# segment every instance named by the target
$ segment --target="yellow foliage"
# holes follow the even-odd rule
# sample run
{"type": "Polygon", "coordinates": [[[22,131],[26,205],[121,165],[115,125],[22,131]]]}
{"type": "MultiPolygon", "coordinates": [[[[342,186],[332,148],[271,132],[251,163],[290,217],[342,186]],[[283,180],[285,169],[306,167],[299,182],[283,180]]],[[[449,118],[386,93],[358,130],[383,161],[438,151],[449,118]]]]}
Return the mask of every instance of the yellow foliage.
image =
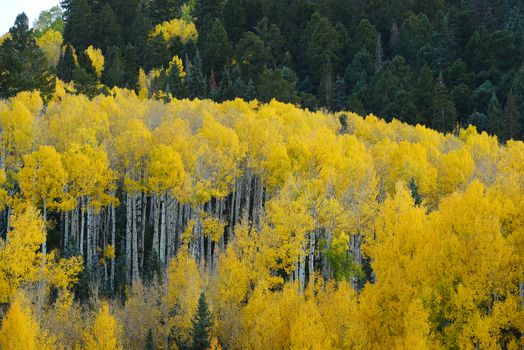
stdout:
{"type": "Polygon", "coordinates": [[[101,50],[94,48],[91,44],[85,51],[85,52],[89,58],[97,76],[100,79],[102,73],[104,69],[104,64],[105,60],[101,50]]]}
{"type": "Polygon", "coordinates": [[[60,154],[51,146],[41,146],[38,150],[30,154],[24,155],[24,166],[18,175],[18,179],[20,187],[25,198],[32,201],[36,205],[41,205],[48,208],[58,207],[64,196],[63,190],[67,180],[67,174],[62,164],[60,154]]]}
{"type": "Polygon", "coordinates": [[[39,274],[41,259],[41,254],[38,250],[45,239],[43,224],[38,212],[30,205],[25,208],[21,206],[14,209],[14,211],[10,219],[11,230],[8,232],[6,241],[0,240],[0,302],[9,302],[12,298],[19,287],[24,284],[34,282],[40,277],[39,274]]]}
{"type": "Polygon", "coordinates": [[[182,19],[175,18],[170,21],[166,21],[160,24],[156,25],[150,36],[154,36],[161,35],[166,42],[174,38],[179,38],[182,43],[185,44],[190,41],[196,42],[198,37],[198,33],[195,26],[193,22],[188,22],[182,19]]]}
{"type": "Polygon", "coordinates": [[[189,331],[191,327],[191,320],[197,308],[199,296],[204,284],[204,280],[197,264],[187,251],[183,250],[170,262],[167,273],[168,279],[168,298],[167,302],[170,307],[175,307],[178,311],[171,321],[172,325],[176,328],[175,333],[183,339],[189,339],[189,331]]]}
{"type": "Polygon", "coordinates": [[[203,229],[205,234],[210,236],[213,242],[217,242],[223,234],[226,223],[222,220],[213,216],[209,215],[204,215],[202,219],[202,223],[203,229]]]}
{"type": "Polygon", "coordinates": [[[54,349],[54,338],[42,331],[32,314],[31,309],[27,306],[27,302],[24,297],[19,296],[11,305],[2,323],[0,331],[0,348],[4,350],[18,350],[22,349],[29,350],[50,350],[54,349]]]}
{"type": "Polygon", "coordinates": [[[103,301],[94,320],[92,325],[85,331],[83,338],[85,350],[118,350],[122,348],[119,338],[121,333],[121,327],[113,315],[110,314],[109,309],[109,305],[103,301]]]}
{"type": "Polygon", "coordinates": [[[182,60],[178,55],[174,55],[168,66],[167,73],[168,75],[172,69],[177,69],[179,77],[184,78],[187,74],[184,70],[184,66],[182,60]]]}
{"type": "Polygon", "coordinates": [[[42,37],[36,39],[37,44],[43,51],[50,66],[57,67],[60,56],[63,39],[61,33],[50,28],[42,37]]]}

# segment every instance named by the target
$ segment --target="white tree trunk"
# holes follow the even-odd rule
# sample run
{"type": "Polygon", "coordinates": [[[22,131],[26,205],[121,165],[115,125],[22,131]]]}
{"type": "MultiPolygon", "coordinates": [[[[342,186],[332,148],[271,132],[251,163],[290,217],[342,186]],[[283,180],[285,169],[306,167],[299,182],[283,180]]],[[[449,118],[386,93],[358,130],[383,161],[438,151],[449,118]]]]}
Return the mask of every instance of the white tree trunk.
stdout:
{"type": "Polygon", "coordinates": [[[138,195],[134,193],[132,200],[132,239],[132,275],[133,281],[137,281],[139,279],[138,258],[138,240],[137,217],[137,211],[136,204],[138,195]]]}
{"type": "Polygon", "coordinates": [[[156,253],[157,259],[159,256],[159,236],[160,214],[160,210],[159,206],[160,202],[157,195],[154,195],[152,198],[153,205],[152,206],[152,211],[151,215],[154,219],[153,226],[154,230],[153,234],[152,249],[152,253],[156,253]]]}
{"type": "Polygon", "coordinates": [[[162,194],[160,198],[161,198],[160,203],[161,212],[160,219],[161,220],[160,227],[160,252],[159,256],[161,264],[164,265],[166,262],[166,203],[166,195],[162,194]]]}
{"type": "Polygon", "coordinates": [[[126,195],[126,264],[127,280],[131,282],[131,252],[132,230],[132,208],[131,199],[132,195],[128,192],[126,195]]]}
{"type": "Polygon", "coordinates": [[[79,243],[79,249],[81,256],[84,256],[84,223],[85,219],[84,210],[84,199],[82,196],[80,199],[80,217],[81,215],[80,222],[81,220],[80,228],[79,243]]]}
{"type": "MultiPolygon", "coordinates": [[[[111,241],[112,246],[116,251],[116,212],[115,208],[113,204],[111,204],[111,241]]],[[[115,267],[115,259],[114,257],[111,261],[111,270],[110,287],[111,291],[114,291],[114,287],[115,267]]]]}

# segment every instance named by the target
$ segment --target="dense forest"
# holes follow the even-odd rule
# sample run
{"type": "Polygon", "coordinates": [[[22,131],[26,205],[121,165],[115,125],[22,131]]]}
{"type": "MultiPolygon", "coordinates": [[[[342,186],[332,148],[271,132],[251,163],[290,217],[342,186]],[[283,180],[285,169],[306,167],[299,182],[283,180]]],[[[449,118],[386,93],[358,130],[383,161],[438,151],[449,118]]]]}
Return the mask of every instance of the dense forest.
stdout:
{"type": "MultiPolygon", "coordinates": [[[[75,81],[78,91],[91,96],[108,91],[98,83],[138,90],[140,69],[154,78],[149,90],[150,95],[184,98],[209,98],[219,102],[239,98],[268,102],[273,98],[314,110],[321,108],[333,111],[347,109],[364,115],[372,113],[388,120],[394,118],[412,124],[422,124],[446,133],[459,126],[475,125],[478,130],[496,134],[501,140],[522,138],[524,114],[524,4],[518,0],[397,0],[393,1],[331,0],[191,0],[62,0],[63,15],[58,7],[44,14],[36,27],[36,34],[52,57],[49,71],[65,82],[75,81]],[[104,71],[94,69],[85,51],[90,46],[100,50],[105,59],[104,71]],[[178,72],[169,70],[176,55],[188,76],[178,76],[178,72]],[[49,47],[53,43],[62,46],[61,50],[49,47]],[[57,38],[57,32],[63,32],[63,42],[57,38]]],[[[46,84],[38,79],[23,82],[23,61],[14,68],[13,51],[27,49],[4,45],[1,50],[0,68],[10,67],[10,75],[1,77],[1,96],[10,97],[17,91],[46,84]]]]}
{"type": "Polygon", "coordinates": [[[147,0],[66,0],[59,6],[42,13],[31,29],[26,14],[20,14],[0,43],[0,350],[67,349],[178,349],[182,350],[255,349],[488,349],[523,350],[524,338],[524,143],[520,141],[524,108],[524,9],[521,2],[477,0],[473,1],[243,0],[147,0]]]}

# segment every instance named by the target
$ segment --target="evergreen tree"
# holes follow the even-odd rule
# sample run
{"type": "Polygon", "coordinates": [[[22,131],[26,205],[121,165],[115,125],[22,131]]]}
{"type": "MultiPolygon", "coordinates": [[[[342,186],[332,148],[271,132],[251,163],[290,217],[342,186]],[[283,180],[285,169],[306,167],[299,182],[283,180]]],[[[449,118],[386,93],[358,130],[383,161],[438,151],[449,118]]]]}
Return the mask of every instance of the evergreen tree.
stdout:
{"type": "Polygon", "coordinates": [[[210,345],[210,329],[212,324],[212,320],[206,300],[204,292],[203,291],[200,295],[197,309],[192,321],[192,327],[190,332],[192,339],[190,350],[205,350],[209,349],[210,345]]]}
{"type": "Polygon", "coordinates": [[[124,80],[127,87],[132,89],[136,87],[138,79],[139,66],[139,62],[138,53],[136,49],[133,45],[129,44],[126,47],[124,57],[124,63],[125,75],[124,80]]]}
{"type": "Polygon", "coordinates": [[[432,73],[428,65],[424,65],[419,71],[417,75],[417,80],[415,85],[414,94],[414,101],[418,111],[415,116],[411,116],[411,122],[415,124],[418,123],[423,123],[431,115],[432,101],[434,97],[434,92],[435,88],[432,73]]]}
{"type": "Polygon", "coordinates": [[[73,76],[73,73],[76,68],[76,64],[74,56],[74,49],[70,44],[66,44],[62,49],[62,53],[59,60],[58,67],[58,77],[63,81],[67,83],[71,81],[73,76]]]}
{"type": "Polygon", "coordinates": [[[241,66],[242,72],[248,76],[256,79],[265,67],[270,65],[272,59],[270,50],[259,36],[250,31],[244,33],[235,48],[237,60],[241,66]]]}
{"type": "Polygon", "coordinates": [[[216,73],[221,71],[226,64],[231,56],[231,46],[226,32],[220,20],[216,19],[211,22],[206,21],[202,27],[198,42],[198,47],[202,56],[202,58],[204,73],[207,74],[212,70],[216,73]]]}
{"type": "Polygon", "coordinates": [[[200,0],[196,1],[194,15],[196,19],[195,21],[198,28],[201,26],[206,19],[206,17],[211,20],[218,19],[222,18],[222,13],[224,5],[224,0],[200,0]]]}
{"type": "Polygon", "coordinates": [[[197,48],[191,67],[188,71],[186,83],[187,83],[187,92],[189,98],[205,98],[206,96],[207,85],[206,80],[203,74],[202,67],[202,61],[200,57],[200,53],[197,48]]]}
{"type": "Polygon", "coordinates": [[[490,100],[487,112],[487,129],[489,133],[498,136],[499,140],[505,140],[504,133],[504,119],[503,110],[501,105],[495,93],[493,93],[490,100]]]}
{"type": "Polygon", "coordinates": [[[113,46],[108,52],[106,61],[105,65],[105,69],[103,73],[103,80],[104,84],[111,88],[115,86],[120,87],[124,87],[125,85],[126,70],[124,58],[121,50],[119,47],[113,46]]]}
{"type": "Polygon", "coordinates": [[[296,91],[296,77],[292,70],[284,66],[284,68],[272,69],[265,69],[260,76],[257,86],[258,96],[261,101],[268,102],[273,98],[283,102],[294,103],[298,102],[298,97],[296,91]]]}
{"type": "Polygon", "coordinates": [[[437,83],[435,87],[435,91],[432,106],[432,127],[439,131],[446,132],[452,131],[455,126],[456,118],[456,110],[453,102],[450,98],[450,95],[443,81],[442,74],[440,74],[437,83]]]}
{"type": "Polygon", "coordinates": [[[151,328],[149,328],[146,340],[146,345],[145,350],[153,350],[155,349],[154,344],[153,333],[151,328]]]}
{"type": "Polygon", "coordinates": [[[353,42],[353,52],[357,52],[363,49],[371,53],[375,52],[375,50],[377,43],[377,39],[378,33],[374,25],[367,19],[362,19],[356,28],[355,32],[355,36],[353,42]]]}
{"type": "Polygon", "coordinates": [[[245,12],[246,0],[226,0],[224,6],[223,10],[222,21],[227,32],[228,36],[233,43],[235,43],[239,40],[241,36],[246,30],[245,12]]]}
{"type": "Polygon", "coordinates": [[[323,106],[327,107],[328,110],[331,110],[333,103],[334,88],[333,75],[333,71],[332,66],[330,61],[327,61],[322,67],[322,72],[320,84],[318,93],[320,98],[320,101],[323,106]]]}
{"type": "Polygon", "coordinates": [[[121,28],[117,18],[110,5],[106,3],[96,17],[96,21],[95,22],[96,26],[94,31],[96,40],[93,40],[94,46],[102,49],[105,54],[112,46],[116,46],[120,48],[124,47],[123,37],[121,28]]]}
{"type": "Polygon", "coordinates": [[[398,54],[399,46],[399,29],[396,23],[394,23],[391,28],[390,33],[388,49],[389,49],[389,56],[392,57],[396,56],[398,54]]]}
{"type": "Polygon", "coordinates": [[[334,83],[333,104],[333,109],[336,111],[340,111],[344,109],[345,107],[346,102],[347,98],[346,89],[346,85],[344,80],[342,76],[338,75],[334,83]]]}
{"type": "Polygon", "coordinates": [[[61,5],[64,10],[64,19],[65,23],[64,30],[64,43],[70,43],[76,50],[81,51],[85,50],[89,45],[93,43],[93,30],[95,21],[88,0],[63,0],[61,5]]]}
{"type": "Polygon", "coordinates": [[[245,91],[243,97],[244,100],[249,101],[255,100],[257,96],[256,89],[254,82],[251,77],[246,85],[245,91]]]}
{"type": "Polygon", "coordinates": [[[521,127],[519,118],[519,114],[512,90],[510,90],[508,94],[505,109],[505,132],[507,139],[517,139],[520,135],[521,127]]]}
{"type": "Polygon", "coordinates": [[[7,38],[0,46],[0,98],[7,98],[11,97],[22,91],[38,89],[46,99],[52,95],[55,85],[55,80],[48,70],[48,64],[45,56],[43,52],[37,45],[33,34],[33,30],[29,28],[28,19],[25,13],[18,15],[13,26],[9,29],[10,38],[7,38]]]}
{"type": "Polygon", "coordinates": [[[169,21],[178,16],[181,7],[184,1],[180,0],[151,0],[151,13],[154,24],[161,23],[165,21],[169,21]]]}
{"type": "MultiPolygon", "coordinates": [[[[322,79],[325,78],[326,67],[326,63],[329,62],[331,66],[332,72],[335,71],[339,61],[339,57],[340,43],[338,35],[328,18],[324,17],[317,18],[313,16],[311,21],[313,27],[309,29],[313,32],[312,33],[307,46],[307,58],[309,62],[309,71],[312,81],[315,86],[319,86],[322,79]]],[[[375,43],[375,39],[373,39],[373,48],[375,43]]]]}

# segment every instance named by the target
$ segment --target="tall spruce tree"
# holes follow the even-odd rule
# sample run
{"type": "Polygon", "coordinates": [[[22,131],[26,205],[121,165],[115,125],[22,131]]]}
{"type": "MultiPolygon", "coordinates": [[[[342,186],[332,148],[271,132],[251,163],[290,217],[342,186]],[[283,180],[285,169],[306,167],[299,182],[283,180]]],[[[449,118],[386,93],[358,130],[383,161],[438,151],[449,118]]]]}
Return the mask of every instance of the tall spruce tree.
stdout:
{"type": "Polygon", "coordinates": [[[200,295],[197,309],[192,321],[192,327],[190,333],[192,339],[190,349],[193,350],[205,350],[209,349],[210,345],[210,329],[212,324],[212,320],[211,316],[204,292],[203,291],[200,295]]]}
{"type": "Polygon", "coordinates": [[[232,49],[227,34],[220,20],[216,19],[210,22],[206,20],[202,27],[199,38],[198,45],[199,50],[202,57],[204,72],[207,76],[211,70],[218,74],[230,60],[232,49]]]}
{"type": "Polygon", "coordinates": [[[58,77],[63,81],[67,83],[71,81],[73,77],[73,73],[77,65],[75,61],[74,53],[74,49],[70,44],[66,44],[62,49],[62,53],[61,53],[58,65],[58,77]]]}
{"type": "Polygon", "coordinates": [[[69,43],[77,50],[82,51],[86,49],[89,45],[93,43],[94,35],[93,29],[95,23],[91,7],[88,0],[62,0],[61,5],[64,10],[64,18],[65,22],[64,31],[64,42],[69,43]]]}
{"type": "Polygon", "coordinates": [[[504,116],[502,107],[495,93],[493,93],[490,99],[487,112],[487,126],[489,134],[497,135],[498,139],[503,141],[505,139],[504,126],[504,116]]]}
{"type": "Polygon", "coordinates": [[[191,68],[188,72],[186,83],[187,83],[187,93],[189,98],[205,98],[206,96],[207,85],[205,77],[202,70],[202,62],[198,48],[195,55],[195,56],[191,65],[191,68]]]}
{"type": "Polygon", "coordinates": [[[37,45],[33,34],[33,30],[29,28],[28,17],[23,13],[18,15],[13,26],[9,29],[10,38],[5,39],[0,48],[0,98],[8,98],[13,96],[20,91],[33,90],[40,90],[43,97],[47,99],[52,95],[55,85],[55,79],[48,70],[48,66],[46,58],[43,52],[37,45]]]}
{"type": "Polygon", "coordinates": [[[449,92],[445,85],[441,74],[440,73],[437,83],[435,87],[435,91],[432,106],[432,127],[439,131],[443,132],[447,132],[451,131],[455,127],[456,119],[456,110],[453,101],[451,100],[449,92]]]}
{"type": "Polygon", "coordinates": [[[513,90],[510,90],[508,94],[505,109],[505,131],[507,139],[517,139],[520,135],[521,128],[519,114],[515,100],[513,94],[513,90]]]}

